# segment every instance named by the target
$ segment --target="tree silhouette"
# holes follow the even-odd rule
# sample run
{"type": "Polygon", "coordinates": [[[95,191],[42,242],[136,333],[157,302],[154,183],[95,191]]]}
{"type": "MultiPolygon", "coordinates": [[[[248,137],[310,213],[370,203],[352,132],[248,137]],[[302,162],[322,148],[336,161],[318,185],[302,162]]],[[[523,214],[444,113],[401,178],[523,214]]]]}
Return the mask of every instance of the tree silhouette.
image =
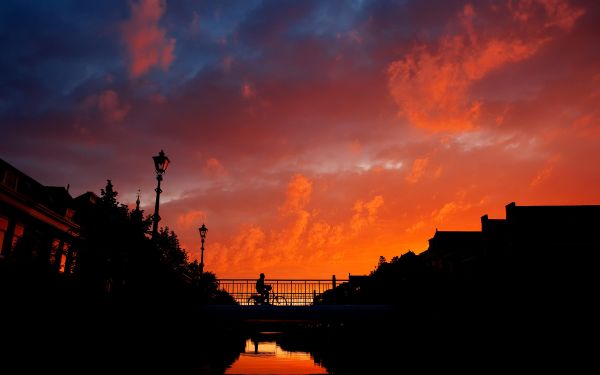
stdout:
{"type": "Polygon", "coordinates": [[[103,189],[101,189],[101,201],[105,203],[106,205],[110,206],[114,206],[118,205],[116,198],[118,194],[118,193],[113,190],[113,186],[111,180],[109,179],[108,178],[106,187],[103,189]]]}
{"type": "Polygon", "coordinates": [[[143,218],[143,212],[138,207],[130,211],[127,206],[120,204],[117,200],[118,193],[114,188],[111,181],[107,180],[106,186],[102,189],[97,204],[84,204],[78,207],[77,219],[81,226],[81,235],[76,245],[79,255],[77,275],[82,286],[83,294],[95,303],[104,303],[122,305],[143,305],[148,303],[167,306],[180,306],[188,304],[211,301],[215,298],[226,300],[218,291],[215,277],[202,278],[202,284],[194,281],[193,272],[194,266],[188,263],[188,254],[180,245],[177,235],[167,227],[161,228],[154,242],[147,235],[152,222],[151,217],[143,218]]]}
{"type": "Polygon", "coordinates": [[[167,226],[159,230],[156,241],[160,254],[162,262],[169,265],[174,269],[178,269],[186,265],[188,261],[188,254],[180,246],[179,240],[176,234],[167,226]]]}

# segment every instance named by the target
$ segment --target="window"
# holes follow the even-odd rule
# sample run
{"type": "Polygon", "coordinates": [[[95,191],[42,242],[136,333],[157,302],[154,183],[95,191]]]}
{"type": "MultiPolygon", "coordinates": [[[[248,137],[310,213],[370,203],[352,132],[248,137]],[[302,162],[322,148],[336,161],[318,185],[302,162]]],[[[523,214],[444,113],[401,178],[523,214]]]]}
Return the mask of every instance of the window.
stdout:
{"type": "Polygon", "coordinates": [[[72,208],[68,208],[66,209],[65,218],[70,221],[71,221],[75,213],[75,210],[71,209],[72,208]]]}
{"type": "Polygon", "coordinates": [[[51,246],[49,258],[49,263],[52,267],[52,269],[57,269],[59,273],[64,273],[69,274],[73,272],[75,265],[76,259],[76,252],[70,250],[70,244],[62,241],[58,239],[54,239],[51,246]]]}
{"type": "Polygon", "coordinates": [[[3,184],[14,190],[16,190],[17,184],[17,175],[11,171],[7,170],[6,170],[3,177],[3,184]]]}
{"type": "Polygon", "coordinates": [[[23,224],[19,223],[18,222],[15,226],[10,252],[14,251],[17,246],[22,239],[24,232],[25,228],[23,224]]]}
{"type": "Polygon", "coordinates": [[[61,241],[57,239],[54,239],[50,250],[49,263],[51,265],[55,265],[57,261],[57,254],[61,244],[61,241]]]}
{"type": "Polygon", "coordinates": [[[75,271],[77,263],[77,251],[74,249],[69,249],[68,256],[65,269],[65,273],[70,274],[76,273],[75,272],[75,271]]]}
{"type": "Polygon", "coordinates": [[[8,229],[8,218],[4,216],[0,215],[0,253],[1,251],[5,236],[8,229]]]}
{"type": "Polygon", "coordinates": [[[66,273],[70,273],[66,269],[67,261],[67,257],[69,249],[69,244],[64,242],[60,258],[59,273],[65,273],[66,270],[68,272],[66,273]]]}

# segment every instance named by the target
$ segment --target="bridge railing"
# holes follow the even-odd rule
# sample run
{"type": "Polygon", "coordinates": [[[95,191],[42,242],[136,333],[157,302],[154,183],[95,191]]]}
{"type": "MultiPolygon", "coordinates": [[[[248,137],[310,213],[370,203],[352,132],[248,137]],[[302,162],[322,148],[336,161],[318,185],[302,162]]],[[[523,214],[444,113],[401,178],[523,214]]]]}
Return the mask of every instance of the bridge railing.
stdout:
{"type": "MultiPolygon", "coordinates": [[[[349,280],[331,279],[266,279],[264,284],[273,286],[270,294],[271,298],[277,295],[284,297],[288,306],[305,306],[312,305],[315,297],[336,286],[349,280]]],[[[256,279],[218,279],[219,289],[226,291],[241,305],[249,305],[248,300],[252,294],[256,294],[256,279]]]]}

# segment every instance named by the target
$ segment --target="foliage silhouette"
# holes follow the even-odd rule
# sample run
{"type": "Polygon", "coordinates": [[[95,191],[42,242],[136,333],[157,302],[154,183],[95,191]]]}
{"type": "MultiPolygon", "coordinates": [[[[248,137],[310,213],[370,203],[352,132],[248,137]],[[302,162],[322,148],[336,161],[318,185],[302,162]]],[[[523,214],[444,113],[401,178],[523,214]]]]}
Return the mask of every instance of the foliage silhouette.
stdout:
{"type": "Polygon", "coordinates": [[[196,304],[217,303],[230,304],[235,303],[233,298],[218,288],[216,276],[208,271],[200,276],[198,261],[189,262],[188,252],[181,248],[177,235],[167,227],[161,228],[155,240],[150,239],[149,232],[152,222],[151,216],[145,217],[139,206],[132,210],[118,201],[118,193],[109,179],[101,190],[99,197],[90,192],[72,200],[76,213],[73,220],[80,225],[80,233],[71,245],[72,255],[63,266],[66,272],[59,272],[60,254],[54,262],[50,262],[49,241],[36,232],[27,231],[18,243],[12,256],[0,262],[0,297],[17,306],[36,305],[53,309],[67,310],[74,307],[113,308],[142,308],[148,306],[161,309],[188,308],[196,304]]]}

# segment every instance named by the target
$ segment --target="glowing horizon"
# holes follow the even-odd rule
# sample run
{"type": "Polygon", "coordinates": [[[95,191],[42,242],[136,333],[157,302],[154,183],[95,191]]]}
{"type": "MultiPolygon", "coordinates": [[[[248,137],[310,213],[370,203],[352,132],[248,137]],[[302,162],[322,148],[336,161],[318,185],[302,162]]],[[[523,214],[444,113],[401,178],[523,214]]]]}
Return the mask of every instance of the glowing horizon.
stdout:
{"type": "Polygon", "coordinates": [[[111,179],[122,203],[133,207],[139,188],[146,216],[153,213],[156,181],[151,157],[163,149],[172,162],[162,181],[160,224],[174,230],[193,260],[200,257],[199,225],[206,223],[205,269],[222,278],[256,278],[262,271],[270,278],[340,278],[372,271],[381,255],[389,259],[409,251],[422,252],[436,230],[480,230],[480,217],[504,218],[505,204],[530,205],[600,204],[600,108],[600,53],[597,49],[600,8],[592,1],[545,0],[473,2],[468,1],[346,2],[181,2],[154,0],[112,1],[84,4],[56,3],[43,5],[6,2],[0,5],[4,52],[0,100],[0,157],[45,185],[70,186],[72,196],[101,189],[111,179]]]}

